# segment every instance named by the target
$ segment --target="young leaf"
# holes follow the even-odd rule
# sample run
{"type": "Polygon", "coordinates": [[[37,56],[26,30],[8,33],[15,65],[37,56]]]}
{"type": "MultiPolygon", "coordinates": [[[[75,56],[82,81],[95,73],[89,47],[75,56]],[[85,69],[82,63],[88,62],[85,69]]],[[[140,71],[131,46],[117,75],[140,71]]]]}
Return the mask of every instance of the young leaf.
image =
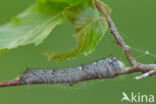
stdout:
{"type": "Polygon", "coordinates": [[[44,55],[49,57],[47,58],[50,60],[54,60],[59,61],[63,60],[67,58],[71,58],[75,57],[80,54],[83,53],[84,55],[88,55],[89,54],[95,49],[97,45],[104,35],[105,34],[108,27],[108,25],[104,17],[100,16],[100,15],[99,11],[95,8],[95,6],[93,2],[89,2],[78,5],[69,7],[64,11],[65,16],[69,19],[74,26],[76,30],[76,32],[74,35],[78,43],[78,46],[74,49],[64,52],[60,52],[42,51],[43,56],[44,55]]]}
{"type": "MultiPolygon", "coordinates": [[[[0,53],[1,53],[9,49],[16,48],[19,46],[23,46],[25,45],[35,43],[33,44],[37,45],[43,42],[43,41],[55,27],[56,25],[61,24],[64,20],[65,18],[62,12],[62,10],[57,10],[57,8],[55,8],[55,6],[52,8],[47,8],[45,10],[44,6],[46,7],[46,5],[44,4],[39,3],[39,4],[31,6],[31,7],[21,14],[16,17],[12,19],[12,21],[2,26],[0,26],[0,53]],[[47,11],[51,11],[51,12],[49,12],[47,11]],[[52,12],[52,11],[56,11],[54,12],[52,12]],[[41,7],[43,8],[40,8],[41,7]]],[[[62,5],[58,5],[61,7],[62,7],[62,5]]]]}

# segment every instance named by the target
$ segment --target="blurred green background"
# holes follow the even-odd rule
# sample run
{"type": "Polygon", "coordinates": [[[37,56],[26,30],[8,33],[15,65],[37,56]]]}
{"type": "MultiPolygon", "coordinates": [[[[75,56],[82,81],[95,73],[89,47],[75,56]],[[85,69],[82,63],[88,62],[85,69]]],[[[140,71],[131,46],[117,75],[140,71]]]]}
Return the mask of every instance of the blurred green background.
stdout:
{"type": "MultiPolygon", "coordinates": [[[[16,87],[0,88],[0,104],[121,104],[122,93],[123,91],[129,94],[132,92],[136,93],[140,92],[142,94],[152,94],[156,96],[156,76],[149,77],[141,80],[136,80],[133,78],[141,73],[136,73],[134,74],[120,76],[114,79],[98,80],[83,82],[70,87],[63,84],[59,85],[39,85],[16,87]]],[[[69,21],[66,21],[66,23],[57,27],[42,44],[36,47],[34,45],[30,45],[11,50],[1,55],[0,56],[0,80],[10,80],[16,78],[20,73],[24,72],[26,68],[58,68],[74,66],[82,64],[86,64],[93,61],[107,57],[112,55],[117,57],[121,60],[128,64],[122,51],[120,47],[115,44],[113,38],[108,31],[102,40],[99,44],[95,51],[90,55],[86,56],[86,57],[82,55],[73,60],[66,60],[62,62],[58,63],[52,61],[48,61],[46,57],[45,57],[40,54],[40,50],[49,50],[62,51],[70,49],[76,46],[76,42],[72,36],[74,32],[73,28],[69,21]]],[[[139,61],[143,63],[156,63],[156,50],[155,46],[156,42],[156,6],[156,0],[101,0],[109,5],[112,9],[112,17],[121,34],[129,45],[134,48],[132,51],[134,57],[139,61]],[[155,55],[152,56],[143,54],[147,50],[155,55]]],[[[11,17],[15,16],[24,10],[36,0],[0,0],[0,24],[3,24],[11,19],[11,17]]],[[[129,104],[127,101],[123,104],[129,104]]]]}

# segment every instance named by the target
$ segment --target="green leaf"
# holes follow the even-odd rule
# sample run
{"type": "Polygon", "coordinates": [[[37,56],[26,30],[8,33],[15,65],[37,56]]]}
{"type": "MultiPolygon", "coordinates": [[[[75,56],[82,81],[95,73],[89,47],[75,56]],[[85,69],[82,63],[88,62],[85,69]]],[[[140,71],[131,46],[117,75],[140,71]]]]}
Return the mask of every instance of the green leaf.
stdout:
{"type": "Polygon", "coordinates": [[[74,26],[76,30],[76,32],[74,35],[75,39],[76,38],[78,45],[76,48],[65,52],[60,52],[42,51],[42,54],[49,57],[48,58],[49,60],[53,60],[60,61],[69,58],[73,58],[82,53],[85,55],[87,55],[91,53],[96,47],[99,42],[102,38],[106,32],[108,27],[108,25],[104,17],[102,17],[100,13],[95,7],[94,3],[92,2],[88,2],[76,6],[72,6],[67,8],[64,13],[66,16],[71,22],[74,26]]]}
{"type": "MultiPolygon", "coordinates": [[[[32,6],[24,12],[16,17],[13,18],[12,21],[2,26],[0,26],[0,53],[5,52],[5,51],[13,48],[17,48],[19,46],[23,46],[25,45],[35,43],[33,44],[37,45],[43,42],[43,41],[57,25],[62,23],[63,22],[65,18],[62,12],[63,8],[60,10],[56,10],[58,9],[54,7],[52,8],[45,9],[46,5],[44,4],[39,3],[37,4],[32,6]],[[56,11],[54,12],[47,12],[49,11],[56,11]]],[[[62,5],[58,5],[61,7],[62,7],[62,5]]]]}

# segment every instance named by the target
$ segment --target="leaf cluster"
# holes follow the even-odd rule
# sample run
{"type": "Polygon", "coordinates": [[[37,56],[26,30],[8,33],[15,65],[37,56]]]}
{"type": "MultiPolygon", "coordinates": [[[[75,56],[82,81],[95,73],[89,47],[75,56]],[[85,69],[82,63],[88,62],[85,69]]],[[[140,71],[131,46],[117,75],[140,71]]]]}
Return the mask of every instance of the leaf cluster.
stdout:
{"type": "MultiPolygon", "coordinates": [[[[94,0],[37,0],[37,2],[31,6],[26,10],[22,13],[13,18],[11,21],[1,26],[0,27],[0,53],[2,53],[10,49],[16,48],[20,46],[24,46],[30,44],[40,45],[43,41],[51,32],[57,25],[64,23],[66,19],[69,19],[72,25],[74,26],[75,30],[74,36],[77,41],[77,47],[68,51],[63,52],[45,51],[40,52],[45,56],[47,56],[49,60],[53,60],[60,61],[65,60],[63,59],[73,58],[81,54],[87,55],[91,53],[95,48],[106,32],[108,28],[108,25],[105,19],[105,17],[101,16],[100,12],[97,9],[95,5],[94,0]]],[[[104,4],[108,11],[110,9],[104,4]]]]}

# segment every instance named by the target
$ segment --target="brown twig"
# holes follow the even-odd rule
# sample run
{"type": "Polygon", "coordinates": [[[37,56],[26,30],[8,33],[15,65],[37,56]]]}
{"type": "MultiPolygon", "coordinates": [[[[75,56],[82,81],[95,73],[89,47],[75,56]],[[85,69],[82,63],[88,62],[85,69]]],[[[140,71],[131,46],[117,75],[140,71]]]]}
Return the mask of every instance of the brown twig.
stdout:
{"type": "Polygon", "coordinates": [[[125,53],[127,58],[131,65],[131,66],[135,66],[136,62],[134,58],[132,57],[129,46],[127,45],[126,44],[123,39],[120,35],[116,27],[109,14],[107,11],[107,10],[104,9],[103,5],[99,2],[95,0],[96,7],[97,7],[100,12],[101,10],[102,15],[103,13],[107,21],[111,32],[116,40],[116,43],[121,46],[125,53]]]}
{"type": "Polygon", "coordinates": [[[13,80],[11,81],[6,81],[0,82],[0,87],[6,87],[11,86],[15,86],[19,85],[19,80],[13,80]]]}
{"type": "Polygon", "coordinates": [[[97,8],[105,17],[108,23],[110,30],[110,31],[114,37],[116,41],[117,44],[121,46],[121,47],[124,51],[127,58],[131,66],[132,67],[130,67],[132,72],[135,71],[133,72],[139,71],[145,73],[142,75],[135,78],[137,79],[141,79],[145,77],[152,76],[150,75],[155,75],[156,73],[156,65],[152,64],[154,65],[149,64],[151,65],[146,65],[138,63],[132,56],[130,50],[129,46],[127,45],[126,44],[121,36],[118,31],[115,25],[110,16],[108,11],[105,8],[99,1],[95,0],[95,3],[97,8]]]}

